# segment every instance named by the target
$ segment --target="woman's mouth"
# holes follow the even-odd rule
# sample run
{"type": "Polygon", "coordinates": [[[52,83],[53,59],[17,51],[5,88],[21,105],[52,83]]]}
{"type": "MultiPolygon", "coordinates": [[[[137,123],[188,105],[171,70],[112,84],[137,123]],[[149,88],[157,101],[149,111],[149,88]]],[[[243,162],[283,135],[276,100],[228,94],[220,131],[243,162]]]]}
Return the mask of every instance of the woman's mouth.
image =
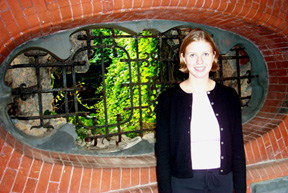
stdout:
{"type": "Polygon", "coordinates": [[[205,66],[200,66],[202,67],[194,67],[195,71],[199,72],[203,72],[205,70],[205,66]]]}

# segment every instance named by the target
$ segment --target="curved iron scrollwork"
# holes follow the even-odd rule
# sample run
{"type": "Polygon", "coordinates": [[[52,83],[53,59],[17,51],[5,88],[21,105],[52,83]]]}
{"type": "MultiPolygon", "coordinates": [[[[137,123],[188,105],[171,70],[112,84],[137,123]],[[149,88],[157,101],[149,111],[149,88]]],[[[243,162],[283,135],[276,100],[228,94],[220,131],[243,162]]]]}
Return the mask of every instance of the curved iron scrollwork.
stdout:
{"type": "MultiPolygon", "coordinates": [[[[154,110],[159,93],[165,89],[185,79],[186,75],[178,72],[178,50],[182,40],[189,29],[185,28],[176,28],[163,33],[132,34],[111,28],[107,28],[109,33],[103,33],[98,30],[96,34],[94,29],[88,28],[71,35],[73,43],[72,54],[67,60],[61,60],[54,57],[52,51],[34,50],[26,51],[18,62],[11,62],[7,72],[16,69],[30,69],[25,76],[32,76],[36,81],[31,81],[27,79],[19,80],[12,88],[13,103],[9,107],[8,113],[11,119],[26,120],[38,120],[37,125],[32,125],[30,129],[39,128],[54,129],[54,125],[49,122],[53,119],[63,119],[67,122],[73,122],[76,128],[82,127],[92,131],[90,135],[86,136],[86,141],[94,141],[94,145],[97,146],[97,139],[102,138],[118,137],[118,143],[122,141],[121,135],[133,133],[140,136],[144,133],[155,130],[155,123],[149,124],[142,118],[146,116],[151,117],[155,114],[154,110]],[[112,87],[126,88],[125,92],[128,92],[127,99],[123,100],[126,105],[121,113],[109,113],[113,110],[109,106],[108,95],[112,87]],[[116,82],[106,80],[109,68],[116,58],[118,62],[126,65],[127,80],[118,85],[112,85],[116,82]],[[155,49],[150,52],[139,50],[141,39],[152,39],[158,43],[155,49]],[[29,112],[24,112],[23,108],[29,108],[29,106],[23,107],[23,102],[33,98],[37,110],[29,112]],[[135,48],[133,53],[118,41],[132,41],[135,48]],[[155,73],[148,76],[142,76],[143,69],[155,68],[155,73]],[[94,76],[86,85],[81,81],[83,77],[87,77],[89,73],[94,76]],[[135,130],[126,130],[122,129],[134,124],[135,130]],[[101,102],[102,106],[101,110],[93,105],[101,102]],[[48,100],[52,100],[52,106],[46,105],[48,100]],[[136,119],[138,123],[130,123],[136,119]],[[134,116],[137,111],[137,117],[134,116]],[[146,96],[142,96],[144,92],[146,96]]],[[[249,59],[248,55],[239,55],[238,51],[245,49],[233,48],[237,53],[233,56],[220,56],[220,71],[214,76],[215,80],[223,83],[236,80],[236,86],[240,99],[247,100],[243,106],[248,105],[251,92],[243,96],[241,85],[241,80],[246,80],[249,85],[252,78],[258,78],[250,74],[251,66],[244,75],[240,73],[241,64],[238,62],[242,59],[249,59]],[[229,77],[223,77],[223,60],[235,60],[236,67],[229,77]]],[[[12,85],[13,80],[7,80],[8,84],[12,85]]],[[[117,72],[114,77],[122,75],[117,72]]]]}

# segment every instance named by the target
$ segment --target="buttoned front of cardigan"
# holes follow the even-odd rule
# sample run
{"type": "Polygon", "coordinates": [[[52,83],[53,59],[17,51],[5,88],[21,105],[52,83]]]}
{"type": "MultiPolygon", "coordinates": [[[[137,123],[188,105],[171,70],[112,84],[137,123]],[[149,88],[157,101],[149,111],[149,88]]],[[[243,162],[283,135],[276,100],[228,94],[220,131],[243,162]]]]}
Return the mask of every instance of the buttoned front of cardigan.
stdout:
{"type": "MultiPolygon", "coordinates": [[[[178,85],[160,94],[158,101],[157,112],[156,141],[157,175],[159,192],[171,192],[171,176],[179,178],[189,178],[193,177],[193,172],[191,160],[191,155],[190,126],[192,114],[190,113],[198,113],[191,111],[193,99],[193,94],[184,92],[178,85]]],[[[220,171],[221,174],[226,174],[232,171],[234,180],[233,180],[236,193],[241,192],[246,192],[246,181],[245,158],[243,142],[240,103],[237,95],[234,89],[222,85],[217,83],[215,87],[212,91],[207,92],[210,102],[220,127],[221,162],[220,171]]]]}

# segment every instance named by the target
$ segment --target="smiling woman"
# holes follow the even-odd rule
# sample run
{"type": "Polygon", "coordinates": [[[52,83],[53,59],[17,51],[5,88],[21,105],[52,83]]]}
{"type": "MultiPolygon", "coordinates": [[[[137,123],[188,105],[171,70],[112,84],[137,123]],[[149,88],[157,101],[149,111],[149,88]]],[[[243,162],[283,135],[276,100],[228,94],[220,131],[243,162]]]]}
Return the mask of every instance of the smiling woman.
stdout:
{"type": "Polygon", "coordinates": [[[162,93],[160,97],[157,112],[156,142],[157,172],[159,193],[180,192],[208,192],[246,193],[246,170],[244,146],[242,130],[241,109],[241,104],[235,90],[231,88],[215,82],[209,76],[212,66],[216,64],[214,55],[218,55],[218,51],[212,38],[208,33],[200,29],[194,29],[184,38],[179,53],[182,60],[185,64],[189,75],[186,80],[162,93]]]}

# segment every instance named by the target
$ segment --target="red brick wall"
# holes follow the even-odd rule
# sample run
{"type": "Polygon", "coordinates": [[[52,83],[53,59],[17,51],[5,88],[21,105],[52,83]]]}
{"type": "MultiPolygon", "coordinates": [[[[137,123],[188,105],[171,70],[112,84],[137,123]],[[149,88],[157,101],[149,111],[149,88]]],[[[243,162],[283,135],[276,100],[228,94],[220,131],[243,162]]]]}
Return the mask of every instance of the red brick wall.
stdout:
{"type": "MultiPolygon", "coordinates": [[[[288,165],[287,166],[288,136],[287,132],[288,124],[287,112],[288,72],[288,0],[255,0],[251,1],[233,0],[228,1],[220,0],[164,0],[160,1],[152,0],[17,0],[0,0],[0,64],[13,49],[24,42],[40,36],[51,34],[55,32],[80,26],[106,22],[116,22],[146,19],[157,19],[174,20],[204,24],[220,28],[243,36],[253,42],[259,49],[263,55],[269,72],[269,83],[268,94],[264,104],[259,113],[251,120],[243,125],[243,130],[245,137],[245,146],[247,158],[247,169],[248,183],[279,177],[287,175],[288,165]]],[[[30,192],[35,189],[41,192],[55,189],[74,192],[86,192],[87,188],[92,192],[92,190],[104,192],[110,190],[136,189],[141,188],[152,192],[155,187],[155,167],[148,168],[120,169],[91,169],[45,163],[23,156],[4,135],[0,141],[0,156],[1,161],[0,170],[0,190],[4,192],[14,191],[19,192],[25,190],[30,192]]]]}

